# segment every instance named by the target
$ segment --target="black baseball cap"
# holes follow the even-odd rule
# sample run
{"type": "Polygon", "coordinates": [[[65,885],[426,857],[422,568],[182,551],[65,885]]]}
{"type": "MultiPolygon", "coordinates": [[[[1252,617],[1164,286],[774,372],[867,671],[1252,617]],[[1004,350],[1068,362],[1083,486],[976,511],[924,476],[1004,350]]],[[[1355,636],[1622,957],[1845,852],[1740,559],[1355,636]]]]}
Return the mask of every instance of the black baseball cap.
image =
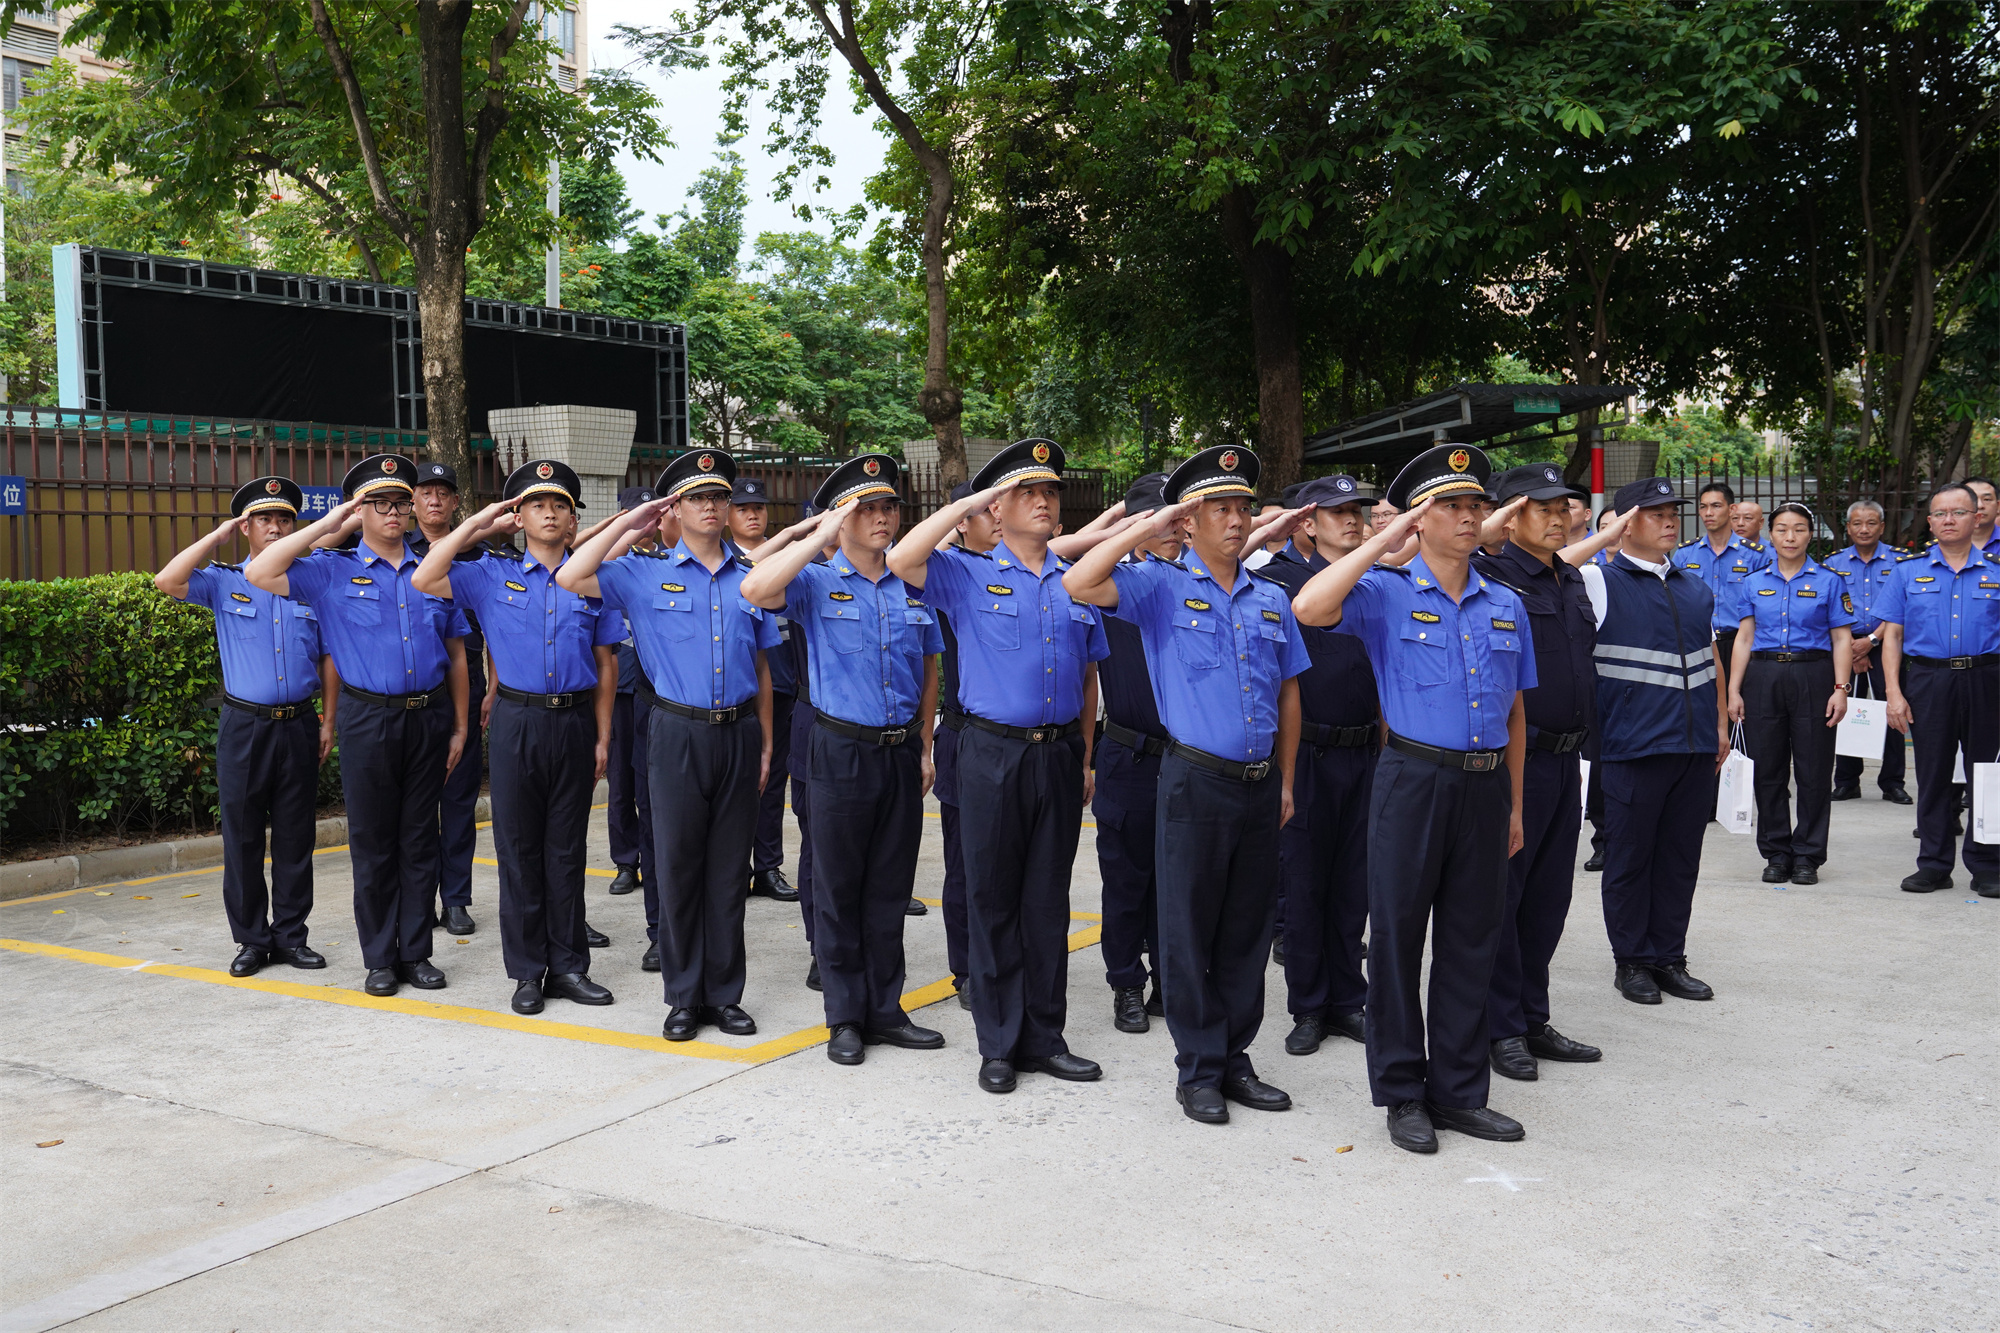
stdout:
{"type": "Polygon", "coordinates": [[[1490,487],[1497,500],[1504,503],[1524,496],[1532,500],[1547,500],[1561,498],[1590,498],[1587,493],[1563,481],[1561,467],[1551,463],[1534,463],[1507,469],[1493,478],[1490,487]]]}
{"type": "Polygon", "coordinates": [[[1670,481],[1661,477],[1653,477],[1628,483],[1614,492],[1613,511],[1621,515],[1635,508],[1646,508],[1661,505],[1684,505],[1694,503],[1690,499],[1678,495],[1670,481]]]}

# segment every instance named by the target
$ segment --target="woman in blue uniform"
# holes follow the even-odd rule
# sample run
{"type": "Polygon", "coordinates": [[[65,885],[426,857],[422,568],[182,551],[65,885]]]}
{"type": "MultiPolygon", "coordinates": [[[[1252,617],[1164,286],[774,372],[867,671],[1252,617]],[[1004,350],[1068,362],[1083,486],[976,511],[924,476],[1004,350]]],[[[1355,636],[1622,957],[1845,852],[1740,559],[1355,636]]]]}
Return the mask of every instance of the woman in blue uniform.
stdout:
{"type": "Polygon", "coordinates": [[[1775,563],[1747,575],[1736,588],[1738,629],[1729,674],[1729,717],[1743,726],[1746,749],[1754,762],[1758,849],[1768,860],[1761,879],[1767,883],[1815,884],[1826,855],[1837,724],[1846,712],[1851,665],[1850,628],[1855,618],[1844,580],[1806,555],[1816,523],[1810,510],[1800,503],[1779,505],[1770,522],[1775,563]],[[1795,824],[1787,769],[1796,771],[1799,792],[1795,824]]]}

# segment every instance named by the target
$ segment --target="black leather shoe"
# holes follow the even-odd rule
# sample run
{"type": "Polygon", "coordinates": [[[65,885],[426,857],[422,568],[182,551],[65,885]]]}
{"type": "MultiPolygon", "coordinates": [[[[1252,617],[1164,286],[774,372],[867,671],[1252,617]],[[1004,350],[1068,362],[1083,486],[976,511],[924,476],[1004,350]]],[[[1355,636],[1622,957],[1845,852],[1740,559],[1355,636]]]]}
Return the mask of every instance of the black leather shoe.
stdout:
{"type": "Polygon", "coordinates": [[[1206,1124],[1227,1124],[1230,1118],[1225,1099],[1221,1091],[1215,1088],[1178,1086],[1175,1095],[1187,1118],[1206,1124]]]}
{"type": "Polygon", "coordinates": [[[368,970],[364,987],[366,993],[372,996],[387,997],[397,995],[399,988],[399,979],[395,968],[380,968],[368,970]]]}
{"type": "Polygon", "coordinates": [[[1905,878],[1900,885],[1902,891],[1914,893],[1928,893],[1952,889],[1953,879],[1949,874],[1929,875],[1920,871],[1905,878]]]}
{"type": "Polygon", "coordinates": [[[1220,1090],[1223,1097],[1251,1109],[1270,1112],[1285,1111],[1292,1108],[1292,1099],[1285,1092],[1263,1082],[1251,1074],[1224,1080],[1220,1090]]]}
{"type": "Polygon", "coordinates": [[[1769,884],[1778,884],[1788,882],[1792,872],[1792,864],[1789,857],[1775,856],[1769,858],[1761,876],[1762,882],[1769,884]]]}
{"type": "Polygon", "coordinates": [[[596,983],[585,973],[549,973],[542,988],[548,996],[567,999],[575,1003],[592,1006],[605,1006],[614,1003],[614,996],[608,989],[596,983]]]}
{"type": "Polygon", "coordinates": [[[984,1059],[978,1074],[978,1083],[981,1089],[996,1094],[1010,1093],[1016,1089],[1016,1075],[1012,1063],[1003,1059],[984,1059]]]}
{"type": "Polygon", "coordinates": [[[1537,1081],[1538,1070],[1535,1058],[1530,1052],[1523,1037],[1511,1037],[1490,1042],[1489,1061],[1493,1071],[1507,1078],[1522,1081],[1537,1081]]]}
{"type": "Polygon", "coordinates": [[[444,910],[442,925],[447,932],[456,936],[470,935],[475,932],[477,926],[466,907],[455,905],[447,905],[444,910]]]}
{"type": "Polygon", "coordinates": [[[885,1044],[906,1049],[927,1050],[944,1048],[945,1040],[942,1033],[906,1022],[902,1026],[884,1029],[863,1029],[863,1039],[866,1044],[885,1044]]]}
{"type": "Polygon", "coordinates": [[[1151,1027],[1145,1007],[1142,988],[1115,988],[1113,998],[1114,1025],[1120,1032],[1133,1033],[1147,1033],[1151,1027]]]}
{"type": "Polygon", "coordinates": [[[1790,882],[1795,885],[1816,885],[1819,881],[1816,864],[1808,862],[1799,862],[1794,864],[1790,882]]]}
{"type": "Polygon", "coordinates": [[[1571,1063],[1586,1063],[1600,1061],[1603,1055],[1599,1048],[1571,1040],[1545,1023],[1537,1028],[1530,1028],[1524,1038],[1528,1051],[1540,1060],[1571,1063]]]}
{"type": "Polygon", "coordinates": [[[1705,1001],[1713,999],[1715,992],[1705,983],[1692,977],[1687,970],[1686,961],[1682,959],[1665,965],[1651,966],[1647,969],[1661,991],[1679,998],[1694,1001],[1705,1001]]]}
{"type": "Polygon", "coordinates": [[[972,1008],[968,983],[959,983],[956,987],[956,996],[958,1005],[961,1009],[969,1012],[972,1008]]]}
{"type": "Polygon", "coordinates": [[[1284,1049],[1289,1054],[1297,1056],[1309,1055],[1318,1051],[1325,1036],[1324,1019],[1320,1013],[1311,1013],[1298,1017],[1294,1027],[1284,1040],[1284,1049]]]}
{"type": "Polygon", "coordinates": [[[642,956],[640,965],[643,971],[657,973],[661,970],[660,954],[657,943],[650,944],[642,956]]]}
{"type": "Polygon", "coordinates": [[[420,989],[431,990],[444,989],[447,984],[446,975],[428,961],[422,959],[398,964],[397,971],[401,979],[420,989]]]}
{"type": "Polygon", "coordinates": [[[1636,964],[1617,964],[1614,977],[1614,987],[1630,1001],[1649,1005],[1660,1004],[1662,1000],[1659,988],[1646,968],[1636,964]]]}
{"type": "Polygon", "coordinates": [[[1860,800],[1861,793],[1858,783],[1836,786],[1832,789],[1829,800],[1836,801],[1860,800]]]}
{"type": "Polygon", "coordinates": [[[266,951],[252,946],[242,946],[228,967],[229,975],[233,977],[248,977],[253,975],[269,961],[270,956],[266,951]]]}
{"type": "Polygon", "coordinates": [[[1365,1044],[1365,1015],[1361,1012],[1340,1013],[1328,1012],[1322,1017],[1322,1024],[1326,1035],[1342,1035],[1357,1043],[1365,1044]]]}
{"type": "Polygon", "coordinates": [[[308,946],[303,945],[292,949],[279,948],[273,951],[274,959],[284,961],[295,968],[305,970],[316,970],[325,968],[327,964],[324,957],[308,946]]]}
{"type": "Polygon", "coordinates": [[[611,942],[609,937],[598,931],[586,922],[586,936],[587,946],[593,949],[610,947],[611,942]]]}
{"type": "Polygon", "coordinates": [[[1145,1007],[1148,1015],[1154,1017],[1164,1017],[1164,1010],[1159,981],[1155,977],[1145,1007]]]}
{"type": "MultiPolygon", "coordinates": [[[[1582,868],[1587,872],[1601,872],[1604,867],[1604,856],[1602,852],[1594,849],[1582,868]]],[[[1435,1141],[1433,1137],[1433,1147],[1429,1149],[1413,1149],[1417,1151],[1435,1151],[1435,1141]]]]}
{"type": "Polygon", "coordinates": [[[517,987],[511,1002],[511,1006],[514,1012],[524,1015],[540,1014],[544,1008],[544,997],[540,986],[535,980],[522,980],[517,982],[517,987]]]}
{"type": "Polygon", "coordinates": [[[817,992],[823,991],[820,970],[816,957],[810,959],[808,972],[805,979],[805,985],[810,989],[817,992]]]}
{"type": "Polygon", "coordinates": [[[1271,961],[1278,966],[1283,966],[1285,961],[1284,940],[1283,932],[1277,932],[1273,934],[1271,950],[1271,961]]]}
{"type": "Polygon", "coordinates": [[[865,1059],[864,1041],[858,1024],[843,1023],[833,1026],[827,1048],[827,1054],[830,1061],[838,1064],[851,1066],[863,1063],[865,1059]]]}
{"type": "Polygon", "coordinates": [[[632,893],[640,887],[637,866],[630,864],[617,864],[617,872],[608,888],[608,893],[616,897],[632,893]]]}
{"type": "Polygon", "coordinates": [[[905,910],[905,915],[914,917],[927,915],[929,910],[928,905],[913,897],[908,900],[905,910]]]}
{"type": "Polygon", "coordinates": [[[1524,1128],[1519,1122],[1488,1107],[1472,1108],[1449,1108],[1429,1103],[1427,1107],[1433,1127],[1457,1132],[1481,1139],[1503,1142],[1519,1141],[1525,1137],[1524,1128]]]}
{"type": "Polygon", "coordinates": [[[1102,1069],[1097,1063],[1069,1052],[1061,1052],[1053,1055],[1015,1058],[1012,1062],[1017,1070],[1045,1073],[1067,1081],[1094,1081],[1102,1077],[1102,1069]]]}
{"type": "Polygon", "coordinates": [[[1973,883],[1973,889],[1980,897],[1989,898],[2000,898],[2000,879],[1983,879],[1974,878],[1973,883]]]}
{"type": "Polygon", "coordinates": [[[665,1021],[662,1034],[665,1040],[677,1042],[693,1039],[699,1030],[699,1015],[693,1007],[673,1007],[665,1021]]]}
{"type": "Polygon", "coordinates": [[[1420,1101],[1410,1101],[1388,1108],[1387,1122],[1390,1139],[1395,1146],[1418,1154],[1433,1154],[1439,1149],[1436,1133],[1424,1103],[1420,1101]]]}
{"type": "Polygon", "coordinates": [[[1885,802],[1906,806],[1913,804],[1913,799],[1904,788],[1900,787],[1883,789],[1882,798],[1885,802]]]}
{"type": "Polygon", "coordinates": [[[758,1030],[755,1021],[738,1005],[711,1006],[706,1009],[705,1018],[726,1034],[740,1036],[753,1035],[758,1030]]]}
{"type": "Polygon", "coordinates": [[[781,869],[775,868],[768,872],[768,893],[773,900],[784,903],[797,903],[799,899],[798,891],[788,880],[781,869]]]}

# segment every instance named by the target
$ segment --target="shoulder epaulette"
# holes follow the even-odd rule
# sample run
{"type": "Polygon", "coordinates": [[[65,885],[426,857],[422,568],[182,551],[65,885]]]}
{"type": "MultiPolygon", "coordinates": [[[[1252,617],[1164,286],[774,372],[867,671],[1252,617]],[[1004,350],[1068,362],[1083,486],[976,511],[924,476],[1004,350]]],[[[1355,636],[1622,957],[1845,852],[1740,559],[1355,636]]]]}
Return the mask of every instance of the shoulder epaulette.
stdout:
{"type": "Polygon", "coordinates": [[[1902,563],[1921,558],[1928,554],[1927,550],[1898,555],[1897,563],[1902,563]]]}
{"type": "Polygon", "coordinates": [[[1409,564],[1393,566],[1377,562],[1371,566],[1371,572],[1375,571],[1390,572],[1409,577],[1412,573],[1409,564]]]}
{"type": "Polygon", "coordinates": [[[1703,537],[1697,537],[1689,541],[1682,543],[1676,550],[1683,550],[1691,548],[1695,546],[1704,544],[1705,540],[1703,537]]]}
{"type": "Polygon", "coordinates": [[[211,568],[230,570],[234,572],[243,572],[243,566],[239,564],[221,561],[211,561],[211,568]]]}
{"type": "Polygon", "coordinates": [[[667,558],[672,552],[655,549],[635,548],[628,550],[627,555],[641,556],[646,558],[663,559],[667,558]]]}
{"type": "Polygon", "coordinates": [[[1161,559],[1158,557],[1153,557],[1161,563],[1170,565],[1184,572],[1190,572],[1183,559],[1161,559]]]}
{"type": "Polygon", "coordinates": [[[1247,572],[1255,579],[1259,579],[1272,584],[1282,590],[1287,590],[1286,585],[1276,578],[1264,572],[1265,567],[1257,569],[1248,569],[1247,572]]]}

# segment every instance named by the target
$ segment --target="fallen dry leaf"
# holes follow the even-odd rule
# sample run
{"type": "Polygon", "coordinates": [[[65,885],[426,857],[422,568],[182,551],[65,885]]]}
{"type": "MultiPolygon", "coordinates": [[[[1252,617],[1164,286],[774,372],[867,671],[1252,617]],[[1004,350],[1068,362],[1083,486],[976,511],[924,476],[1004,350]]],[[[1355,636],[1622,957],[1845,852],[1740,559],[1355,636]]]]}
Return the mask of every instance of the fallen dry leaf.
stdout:
{"type": "Polygon", "coordinates": [[[52,914],[66,914],[66,909],[52,909],[52,914]]]}
{"type": "Polygon", "coordinates": [[[94,896],[114,896],[108,891],[93,891],[94,896]]]}
{"type": "Polygon", "coordinates": [[[65,1141],[61,1139],[56,1139],[52,1140],[39,1142],[35,1145],[39,1148],[49,1148],[62,1145],[65,1141]]]}
{"type": "Polygon", "coordinates": [[[183,898],[192,898],[201,896],[199,892],[192,892],[180,895],[183,898]]]}
{"type": "Polygon", "coordinates": [[[133,898],[140,901],[151,900],[151,895],[134,895],[133,898]]]}
{"type": "Polygon", "coordinates": [[[559,1206],[551,1206],[548,1210],[549,1213],[559,1213],[564,1210],[559,1206]]]}
{"type": "Polygon", "coordinates": [[[1298,1162],[1306,1162],[1306,1158],[1295,1156],[1291,1160],[1298,1162]]]}
{"type": "Polygon", "coordinates": [[[1335,1149],[1335,1153],[1345,1153],[1353,1151],[1353,1145],[1345,1145],[1335,1149]]]}

